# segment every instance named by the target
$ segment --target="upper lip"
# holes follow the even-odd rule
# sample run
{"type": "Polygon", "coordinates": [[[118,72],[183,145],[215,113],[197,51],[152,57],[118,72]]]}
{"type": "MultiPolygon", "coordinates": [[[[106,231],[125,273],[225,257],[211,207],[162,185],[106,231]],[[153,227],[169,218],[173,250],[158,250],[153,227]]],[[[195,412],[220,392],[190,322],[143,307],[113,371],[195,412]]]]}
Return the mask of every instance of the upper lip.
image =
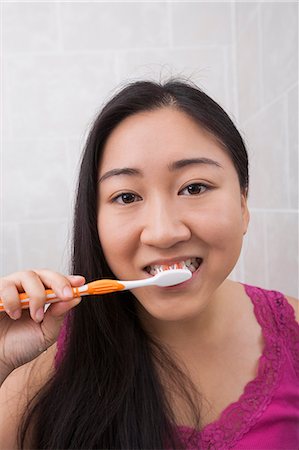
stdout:
{"type": "Polygon", "coordinates": [[[151,266],[160,265],[166,265],[170,266],[176,263],[177,263],[188,260],[189,259],[196,258],[203,259],[199,256],[198,256],[186,255],[188,256],[182,255],[184,256],[173,257],[175,258],[163,259],[158,259],[150,262],[144,265],[143,268],[144,269],[147,267],[151,266]]]}

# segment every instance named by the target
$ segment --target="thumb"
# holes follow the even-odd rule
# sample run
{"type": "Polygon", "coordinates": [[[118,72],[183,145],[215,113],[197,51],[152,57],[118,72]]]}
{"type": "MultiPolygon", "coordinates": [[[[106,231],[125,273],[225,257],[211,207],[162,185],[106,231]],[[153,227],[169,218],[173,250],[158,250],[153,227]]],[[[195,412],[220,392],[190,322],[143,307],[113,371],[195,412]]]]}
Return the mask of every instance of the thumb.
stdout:
{"type": "Polygon", "coordinates": [[[45,344],[47,348],[56,342],[60,332],[66,313],[76,306],[80,303],[82,298],[81,297],[68,301],[63,301],[55,303],[50,304],[50,305],[45,313],[43,321],[39,324],[43,333],[45,341],[45,344]]]}

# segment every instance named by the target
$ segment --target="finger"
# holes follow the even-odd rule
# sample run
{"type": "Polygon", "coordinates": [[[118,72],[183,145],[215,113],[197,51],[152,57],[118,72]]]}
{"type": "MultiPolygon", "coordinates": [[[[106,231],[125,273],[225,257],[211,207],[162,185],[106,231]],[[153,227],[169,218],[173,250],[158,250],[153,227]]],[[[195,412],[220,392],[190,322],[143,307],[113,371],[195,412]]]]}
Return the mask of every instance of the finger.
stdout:
{"type": "MultiPolygon", "coordinates": [[[[8,275],[4,278],[0,280],[0,281],[4,280],[11,281],[17,288],[19,292],[24,292],[23,281],[25,275],[29,272],[34,272],[40,275],[43,281],[44,286],[47,288],[52,288],[54,291],[52,284],[52,279],[51,274],[55,275],[55,274],[59,276],[60,274],[56,272],[47,269],[42,270],[37,270],[20,272],[16,272],[12,274],[8,275]]],[[[70,275],[66,276],[60,275],[69,281],[72,286],[80,286],[86,283],[85,277],[78,275],[70,275]]],[[[64,295],[60,292],[61,297],[64,295]]]]}
{"type": "MultiPolygon", "coordinates": [[[[37,270],[18,272],[5,277],[4,284],[12,283],[19,292],[26,292],[30,299],[29,307],[31,317],[37,322],[42,322],[44,315],[44,306],[46,299],[45,287],[51,288],[54,292],[56,296],[62,300],[69,300],[73,298],[73,292],[70,286],[80,286],[85,283],[85,279],[83,276],[77,275],[64,276],[59,273],[46,269],[40,269],[42,270],[37,270]]],[[[9,306],[8,308],[20,308],[20,303],[19,298],[16,300],[16,293],[14,289],[13,302],[13,306],[9,306]]],[[[21,315],[20,311],[19,313],[15,313],[17,317],[21,315]]]]}
{"type": "Polygon", "coordinates": [[[47,346],[52,345],[57,339],[59,335],[61,327],[63,323],[66,313],[76,306],[81,302],[82,298],[80,297],[69,301],[65,302],[52,303],[47,310],[45,314],[43,322],[41,324],[41,328],[44,335],[47,346]]]}
{"type": "Polygon", "coordinates": [[[18,292],[24,292],[23,284],[22,283],[24,276],[26,273],[26,271],[22,271],[24,272],[15,272],[11,274],[6,276],[4,280],[10,282],[11,282],[15,285],[18,290],[18,292]]]}
{"type": "Polygon", "coordinates": [[[16,287],[13,283],[7,281],[1,280],[0,297],[6,312],[11,318],[15,320],[21,317],[21,304],[18,291],[16,287]]]}
{"type": "Polygon", "coordinates": [[[51,288],[55,292],[56,296],[62,300],[62,301],[67,300],[74,298],[74,295],[72,290],[72,286],[82,286],[85,282],[85,277],[78,275],[70,275],[66,276],[56,272],[46,269],[41,270],[37,270],[35,271],[39,276],[42,280],[45,286],[51,288]]]}
{"type": "Polygon", "coordinates": [[[34,271],[25,272],[21,280],[23,289],[26,293],[30,299],[29,304],[29,308],[32,319],[39,323],[43,320],[44,314],[44,306],[46,302],[46,296],[45,287],[43,283],[38,274],[34,271]]]}
{"type": "Polygon", "coordinates": [[[65,277],[70,281],[70,282],[72,286],[76,287],[84,285],[86,282],[86,280],[84,276],[78,275],[69,275],[65,277]]]}

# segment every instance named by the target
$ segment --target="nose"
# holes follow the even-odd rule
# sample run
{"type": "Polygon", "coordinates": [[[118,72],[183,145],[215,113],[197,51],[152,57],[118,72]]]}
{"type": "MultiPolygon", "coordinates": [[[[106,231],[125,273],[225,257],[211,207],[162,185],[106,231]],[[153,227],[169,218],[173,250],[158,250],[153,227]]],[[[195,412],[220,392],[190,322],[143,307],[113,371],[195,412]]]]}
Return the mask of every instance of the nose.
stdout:
{"type": "Polygon", "coordinates": [[[143,228],[140,236],[140,240],[143,244],[160,248],[169,248],[180,242],[187,241],[191,238],[191,230],[181,216],[180,212],[170,205],[160,202],[153,208],[149,208],[146,215],[143,228]]]}

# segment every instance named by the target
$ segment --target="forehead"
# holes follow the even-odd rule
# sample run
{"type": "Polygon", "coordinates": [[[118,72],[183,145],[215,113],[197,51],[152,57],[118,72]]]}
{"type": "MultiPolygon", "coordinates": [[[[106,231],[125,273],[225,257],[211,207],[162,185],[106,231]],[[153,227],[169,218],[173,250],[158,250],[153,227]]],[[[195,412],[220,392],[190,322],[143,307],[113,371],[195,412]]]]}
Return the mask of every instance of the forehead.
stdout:
{"type": "Polygon", "coordinates": [[[138,113],[127,118],[120,123],[112,132],[108,138],[104,146],[102,159],[100,163],[100,172],[118,167],[127,166],[137,166],[144,169],[148,168],[153,165],[168,165],[170,162],[184,158],[193,158],[197,157],[216,158],[220,164],[225,165],[232,166],[232,162],[222,146],[213,135],[198,125],[190,116],[183,112],[170,107],[138,113]]]}

